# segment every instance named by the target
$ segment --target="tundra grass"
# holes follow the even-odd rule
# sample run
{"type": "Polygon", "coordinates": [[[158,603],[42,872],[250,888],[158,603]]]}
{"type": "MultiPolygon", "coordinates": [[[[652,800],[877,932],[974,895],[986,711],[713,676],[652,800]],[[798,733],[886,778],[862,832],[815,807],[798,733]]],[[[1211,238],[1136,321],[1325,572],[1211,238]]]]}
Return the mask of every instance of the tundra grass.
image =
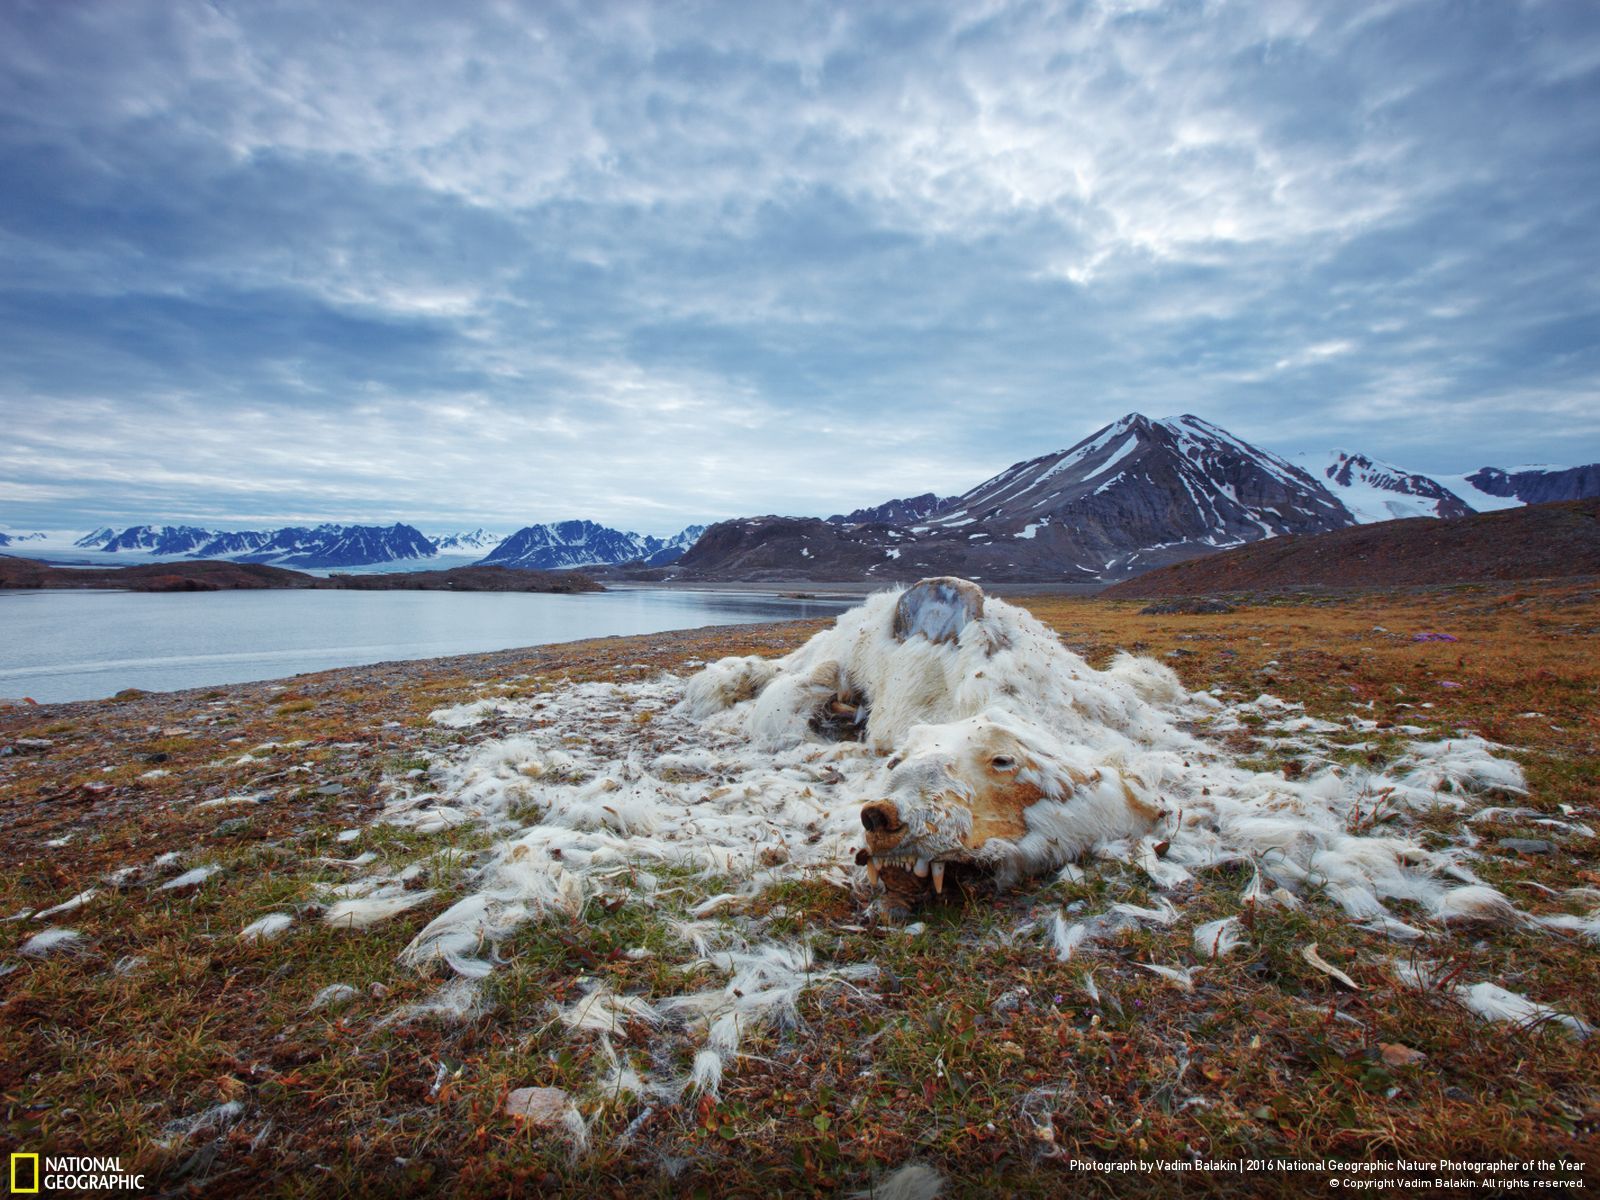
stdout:
{"type": "MultiPolygon", "coordinates": [[[[1596,1163],[1600,1080],[1593,1048],[1556,1028],[1488,1025],[1437,994],[1399,988],[1385,964],[1408,951],[1355,927],[1329,904],[1256,913],[1246,943],[1220,961],[1198,961],[1189,940],[1196,923],[1238,912],[1239,869],[1217,868],[1184,887],[1174,928],[1138,928],[1061,963],[1043,933],[1050,916],[1154,900],[1150,882],[1129,868],[1091,863],[1082,882],[1033,881],[1009,893],[941,903],[902,928],[866,921],[860,899],[816,880],[779,883],[738,919],[764,922],[763,936],[809,940],[822,963],[876,962],[877,979],[804,993],[799,1026],[748,1037],[717,1098],[597,1096],[598,1042],[555,1018],[593,982],[650,998],[722,982],[713,970],[685,976],[669,922],[734,881],[683,874],[662,910],[591,903],[578,920],[529,924],[506,943],[477,1010],[464,1021],[395,1018],[445,982],[401,967],[396,958],[413,933],[458,895],[489,835],[469,827],[426,836],[369,824],[391,780],[494,730],[435,728],[427,712],[484,695],[525,695],[595,679],[626,679],[727,653],[782,653],[821,626],[802,623],[669,639],[619,639],[475,663],[419,664],[379,677],[355,670],[175,698],[152,720],[148,698],[0,714],[0,742],[47,738],[49,751],[2,760],[0,812],[8,829],[0,917],[61,902],[113,870],[173,850],[223,870],[190,891],[104,888],[87,906],[48,921],[86,935],[79,952],[25,960],[12,951],[45,924],[28,919],[0,924],[0,1145],[0,1149],[115,1155],[167,1191],[212,1195],[828,1195],[862,1189],[913,1158],[939,1169],[954,1195],[1174,1194],[1172,1174],[1088,1176],[1073,1161],[1557,1157],[1596,1163]],[[319,888],[350,875],[327,861],[366,851],[386,870],[428,859],[428,904],[364,932],[318,924],[319,888]],[[525,1085],[568,1089],[592,1124],[586,1153],[503,1115],[506,1092],[525,1085]],[[237,931],[269,911],[297,915],[280,941],[241,944],[237,931]],[[222,1128],[189,1132],[184,1122],[231,1101],[239,1114],[222,1128]],[[1345,988],[1302,957],[1311,942],[1360,989],[1345,988]],[[263,790],[269,803],[198,808],[200,800],[263,790]],[[1141,965],[1198,966],[1187,991],[1141,965]],[[353,989],[343,1003],[313,1009],[314,998],[335,983],[353,989]]],[[[1137,604],[1048,597],[1023,603],[1098,666],[1123,647],[1169,662],[1188,686],[1246,700],[1266,691],[1335,721],[1358,711],[1380,727],[1334,755],[1374,766],[1395,757],[1411,725],[1443,738],[1468,730],[1507,747],[1528,774],[1527,809],[1600,823],[1600,598],[1577,585],[1277,598],[1214,616],[1141,616],[1137,604]]],[[[1426,951],[1461,981],[1492,980],[1600,1026],[1600,952],[1565,934],[1479,926],[1426,951]]],[[[1594,838],[1560,836],[1524,817],[1481,823],[1479,873],[1530,912],[1563,911],[1565,889],[1600,886],[1594,838]],[[1501,852],[1502,836],[1552,841],[1549,854],[1501,852]]],[[[641,1025],[621,1025],[610,1038],[617,1054],[654,1074],[688,1069],[688,1052],[641,1025]]],[[[1262,770],[1299,771],[1299,755],[1259,724],[1228,735],[1229,749],[1262,770]]],[[[1189,1194],[1278,1194],[1285,1179],[1192,1173],[1181,1180],[1189,1194]]],[[[1454,813],[1404,819],[1374,811],[1425,838],[1459,827],[1454,813]]]]}

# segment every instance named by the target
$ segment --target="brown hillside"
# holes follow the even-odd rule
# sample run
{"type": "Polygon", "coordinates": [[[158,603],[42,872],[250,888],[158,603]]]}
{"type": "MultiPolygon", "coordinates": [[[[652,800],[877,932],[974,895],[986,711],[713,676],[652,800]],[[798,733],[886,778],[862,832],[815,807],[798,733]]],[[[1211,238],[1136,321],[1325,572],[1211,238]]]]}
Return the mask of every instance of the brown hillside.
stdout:
{"type": "Polygon", "coordinates": [[[308,588],[320,586],[321,581],[300,572],[265,565],[222,561],[179,562],[98,568],[61,567],[16,556],[0,556],[0,588],[108,588],[138,591],[204,591],[275,588],[308,588]]]}
{"type": "Polygon", "coordinates": [[[1348,528],[1311,536],[1284,536],[1160,568],[1109,588],[1103,595],[1116,599],[1302,587],[1359,588],[1562,577],[1600,573],[1600,499],[1592,499],[1546,504],[1449,520],[1406,519],[1348,528]]]}
{"type": "Polygon", "coordinates": [[[82,588],[117,589],[151,592],[263,589],[382,590],[436,590],[573,593],[605,590],[586,575],[568,571],[554,572],[473,566],[443,570],[317,577],[302,572],[261,564],[220,561],[192,561],[99,568],[61,567],[16,556],[0,555],[0,589],[82,588]]]}
{"type": "Polygon", "coordinates": [[[325,581],[325,586],[353,590],[449,590],[462,591],[572,593],[603,591],[603,587],[586,575],[573,571],[550,571],[494,566],[468,566],[443,570],[347,575],[335,574],[325,581]]]}

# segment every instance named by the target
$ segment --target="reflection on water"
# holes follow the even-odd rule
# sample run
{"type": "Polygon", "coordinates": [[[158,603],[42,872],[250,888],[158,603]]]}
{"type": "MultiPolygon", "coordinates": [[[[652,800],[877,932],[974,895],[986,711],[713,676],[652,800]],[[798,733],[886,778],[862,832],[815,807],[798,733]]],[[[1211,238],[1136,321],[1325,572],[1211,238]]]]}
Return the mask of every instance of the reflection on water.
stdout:
{"type": "Polygon", "coordinates": [[[0,696],[27,697],[46,702],[104,697],[130,687],[159,691],[263,679],[387,660],[427,658],[605,636],[833,615],[848,602],[792,600],[753,594],[631,589],[592,594],[311,591],[278,590],[159,594],[65,590],[0,593],[0,696]]]}

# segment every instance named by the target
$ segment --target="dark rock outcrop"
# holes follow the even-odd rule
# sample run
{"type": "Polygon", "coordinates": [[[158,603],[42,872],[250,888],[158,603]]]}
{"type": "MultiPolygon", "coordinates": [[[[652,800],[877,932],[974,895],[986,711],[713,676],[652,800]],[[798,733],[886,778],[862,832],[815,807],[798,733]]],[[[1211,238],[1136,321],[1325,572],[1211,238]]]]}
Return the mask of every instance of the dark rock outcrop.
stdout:
{"type": "Polygon", "coordinates": [[[1469,484],[1486,494],[1506,498],[1514,497],[1527,505],[1600,496],[1600,463],[1584,466],[1559,470],[1530,469],[1512,472],[1490,467],[1485,467],[1466,477],[1469,484]]]}

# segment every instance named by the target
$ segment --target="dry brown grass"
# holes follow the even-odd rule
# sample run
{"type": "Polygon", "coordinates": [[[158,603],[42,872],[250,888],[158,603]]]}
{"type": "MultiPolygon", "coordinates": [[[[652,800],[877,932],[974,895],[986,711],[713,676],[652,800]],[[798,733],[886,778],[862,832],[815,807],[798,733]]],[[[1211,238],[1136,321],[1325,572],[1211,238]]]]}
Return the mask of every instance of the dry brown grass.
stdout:
{"type": "MultiPolygon", "coordinates": [[[[1556,1155],[1594,1162],[1600,1102],[1593,1049],[1555,1030],[1489,1026],[1439,998],[1398,989],[1382,965],[1395,948],[1322,907],[1261,915],[1248,947],[1209,967],[1186,993],[1132,964],[1188,961],[1191,923],[1228,912],[1242,880],[1225,870],[1208,874],[1183,899],[1189,919],[1173,930],[1143,930],[1065,965],[1011,929],[1066,905],[1148,897],[1141,878],[1115,869],[929,913],[921,935],[861,929],[852,899],[820,884],[783,884],[762,902],[788,911],[771,932],[810,936],[829,959],[880,963],[873,997],[831,989],[806,994],[803,1029],[752,1038],[718,1101],[657,1102],[630,1147],[616,1141],[645,1105],[586,1098],[596,1149],[579,1160],[500,1115],[509,1088],[535,1084],[583,1091],[598,1068],[593,1044],[557,1034],[548,1014],[585,976],[651,995],[685,983],[619,951],[665,943],[657,916],[630,906],[590,909],[579,927],[525,927],[489,984],[490,1009],[466,1025],[380,1023],[437,985],[398,968],[394,956],[433,906],[357,937],[308,924],[278,944],[244,947],[232,935],[255,916],[307,903],[337,869],[309,864],[376,809],[378,781],[471,734],[429,727],[425,713],[495,679],[526,691],[729,652],[776,652],[803,639],[815,624],[610,642],[297,679],[292,694],[253,685],[168,701],[154,721],[147,701],[111,702],[0,716],[0,742],[40,735],[58,743],[47,755],[5,760],[0,812],[8,830],[0,914],[57,903],[113,868],[175,847],[227,869],[192,893],[109,892],[61,921],[88,935],[85,953],[24,962],[0,980],[0,1109],[7,1147],[117,1155],[170,1190],[209,1195],[465,1194],[710,1195],[836,1194],[914,1157],[939,1167],[959,1195],[1174,1194],[1171,1174],[1096,1181],[1070,1169],[1070,1159],[1556,1155]],[[245,1107],[227,1133],[167,1141],[169,1123],[232,1099],[245,1107]],[[271,788],[276,799],[243,814],[193,809],[191,801],[251,786],[271,788]],[[1312,940],[1363,987],[1346,993],[1297,954],[1312,940]],[[308,1014],[308,999],[334,981],[362,990],[347,1007],[308,1014]],[[1412,1067],[1386,1064],[1380,1046],[1399,1043],[1427,1055],[1412,1067]],[[236,762],[252,746],[305,740],[236,762]],[[1092,1003],[1082,981],[1090,968],[1103,997],[1092,1003]],[[128,975],[112,969],[126,955],[146,960],[128,975]],[[169,776],[142,780],[156,754],[169,776]]],[[[1379,719],[1446,732],[1468,727],[1515,748],[1540,811],[1572,805],[1593,825],[1600,800],[1600,601],[1570,587],[1458,589],[1265,603],[1222,616],[1141,617],[1137,604],[1049,598],[1026,603],[1097,664],[1127,646],[1169,661],[1191,687],[1274,693],[1329,716],[1370,700],[1379,719]],[[1422,630],[1449,632],[1457,642],[1413,642],[1422,630]]],[[[1600,1025],[1600,957],[1594,946],[1549,933],[1484,927],[1449,945],[1462,978],[1497,980],[1600,1025]]],[[[1533,912],[1561,907],[1538,887],[1600,886],[1594,839],[1569,839],[1551,856],[1486,855],[1481,872],[1533,912]]],[[[475,831],[425,836],[369,828],[358,845],[397,865],[444,845],[481,846],[475,831]]],[[[1186,1175],[1192,1194],[1279,1193],[1285,1178],[1186,1175]]],[[[1295,769],[1264,735],[1233,746],[1265,769],[1295,769]]],[[[644,1029],[621,1032],[618,1048],[643,1056],[653,1039],[644,1029]]],[[[26,920],[0,926],[6,951],[41,926],[26,920]]],[[[1488,824],[1484,836],[1550,836],[1536,827],[1488,824]]],[[[447,871],[433,881],[446,901],[464,881],[447,871]]],[[[707,895],[727,881],[683,880],[707,895]]]]}

